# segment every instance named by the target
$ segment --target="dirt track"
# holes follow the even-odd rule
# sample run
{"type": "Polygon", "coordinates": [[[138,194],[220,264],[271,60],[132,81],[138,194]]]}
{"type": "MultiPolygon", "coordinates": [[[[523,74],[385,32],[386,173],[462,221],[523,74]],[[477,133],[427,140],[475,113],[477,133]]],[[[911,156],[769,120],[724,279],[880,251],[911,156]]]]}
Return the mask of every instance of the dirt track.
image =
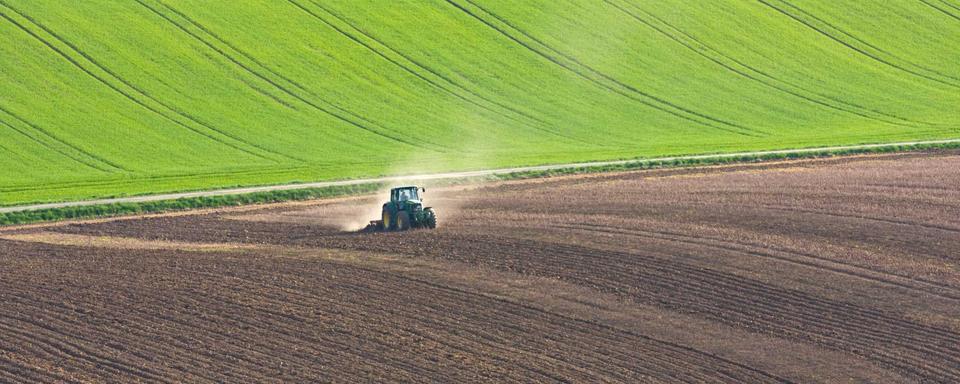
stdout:
{"type": "Polygon", "coordinates": [[[5,230],[0,237],[0,381],[366,381],[785,382],[960,382],[960,152],[942,152],[557,178],[427,191],[441,215],[441,228],[434,231],[369,234],[343,230],[361,223],[379,198],[363,198],[5,230]]]}

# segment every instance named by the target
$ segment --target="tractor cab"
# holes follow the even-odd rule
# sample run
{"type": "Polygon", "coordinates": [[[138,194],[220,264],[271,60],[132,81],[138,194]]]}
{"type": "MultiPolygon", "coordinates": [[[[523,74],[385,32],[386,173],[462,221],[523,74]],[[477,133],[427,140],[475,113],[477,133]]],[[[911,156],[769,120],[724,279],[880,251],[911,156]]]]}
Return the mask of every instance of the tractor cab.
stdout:
{"type": "Polygon", "coordinates": [[[400,202],[413,201],[421,201],[419,193],[421,189],[417,187],[413,186],[403,187],[395,188],[391,190],[391,202],[396,203],[400,202]]]}

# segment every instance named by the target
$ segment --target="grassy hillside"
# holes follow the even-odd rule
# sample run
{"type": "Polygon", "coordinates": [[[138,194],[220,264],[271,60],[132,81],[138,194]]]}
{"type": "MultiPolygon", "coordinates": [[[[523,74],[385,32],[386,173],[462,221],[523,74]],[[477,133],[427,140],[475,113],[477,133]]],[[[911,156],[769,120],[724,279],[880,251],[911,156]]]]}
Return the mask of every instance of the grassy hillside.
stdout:
{"type": "Polygon", "coordinates": [[[205,188],[434,171],[677,154],[960,137],[960,0],[871,0],[843,3],[829,0],[691,1],[589,0],[429,0],[419,1],[293,0],[208,1],[204,0],[140,0],[120,1],[0,0],[0,204],[9,204],[205,188]]]}

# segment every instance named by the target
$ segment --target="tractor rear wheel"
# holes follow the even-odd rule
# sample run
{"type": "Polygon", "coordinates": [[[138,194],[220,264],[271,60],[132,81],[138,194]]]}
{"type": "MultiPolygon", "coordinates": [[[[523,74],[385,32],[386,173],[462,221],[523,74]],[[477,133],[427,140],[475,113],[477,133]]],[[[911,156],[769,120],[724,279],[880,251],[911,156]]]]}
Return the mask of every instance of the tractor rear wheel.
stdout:
{"type": "Polygon", "coordinates": [[[437,225],[437,220],[435,212],[431,209],[426,209],[424,212],[424,221],[423,226],[430,229],[435,229],[437,225]]]}
{"type": "Polygon", "coordinates": [[[388,231],[394,230],[395,228],[396,223],[393,221],[389,211],[387,210],[383,210],[382,213],[382,222],[383,230],[388,231]]]}
{"type": "Polygon", "coordinates": [[[397,216],[397,226],[399,230],[403,231],[407,230],[411,228],[411,222],[410,218],[409,213],[405,211],[400,211],[397,216]]]}

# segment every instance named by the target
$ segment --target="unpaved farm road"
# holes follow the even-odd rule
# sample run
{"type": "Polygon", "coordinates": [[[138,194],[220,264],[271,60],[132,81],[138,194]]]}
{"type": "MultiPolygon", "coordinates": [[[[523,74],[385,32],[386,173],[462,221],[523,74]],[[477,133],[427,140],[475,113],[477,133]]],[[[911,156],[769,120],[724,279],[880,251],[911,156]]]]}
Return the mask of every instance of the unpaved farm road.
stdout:
{"type": "Polygon", "coordinates": [[[251,193],[345,186],[399,182],[440,180],[512,174],[517,173],[609,166],[644,163],[668,162],[678,160],[706,160],[782,154],[799,154],[849,150],[856,150],[960,143],[960,139],[949,139],[947,140],[921,141],[843,146],[767,151],[742,152],[722,154],[681,156],[646,159],[577,163],[458,172],[384,177],[363,179],[254,187],[140,196],[67,202],[0,207],[0,213],[7,213],[60,208],[127,203],[138,203],[189,198],[252,194],[251,193]]]}
{"type": "Polygon", "coordinates": [[[399,233],[365,233],[345,230],[377,215],[379,196],[0,229],[0,382],[691,382],[695,383],[840,382],[960,383],[960,151],[948,151],[548,178],[431,190],[426,198],[441,214],[440,229],[399,233]]]}

